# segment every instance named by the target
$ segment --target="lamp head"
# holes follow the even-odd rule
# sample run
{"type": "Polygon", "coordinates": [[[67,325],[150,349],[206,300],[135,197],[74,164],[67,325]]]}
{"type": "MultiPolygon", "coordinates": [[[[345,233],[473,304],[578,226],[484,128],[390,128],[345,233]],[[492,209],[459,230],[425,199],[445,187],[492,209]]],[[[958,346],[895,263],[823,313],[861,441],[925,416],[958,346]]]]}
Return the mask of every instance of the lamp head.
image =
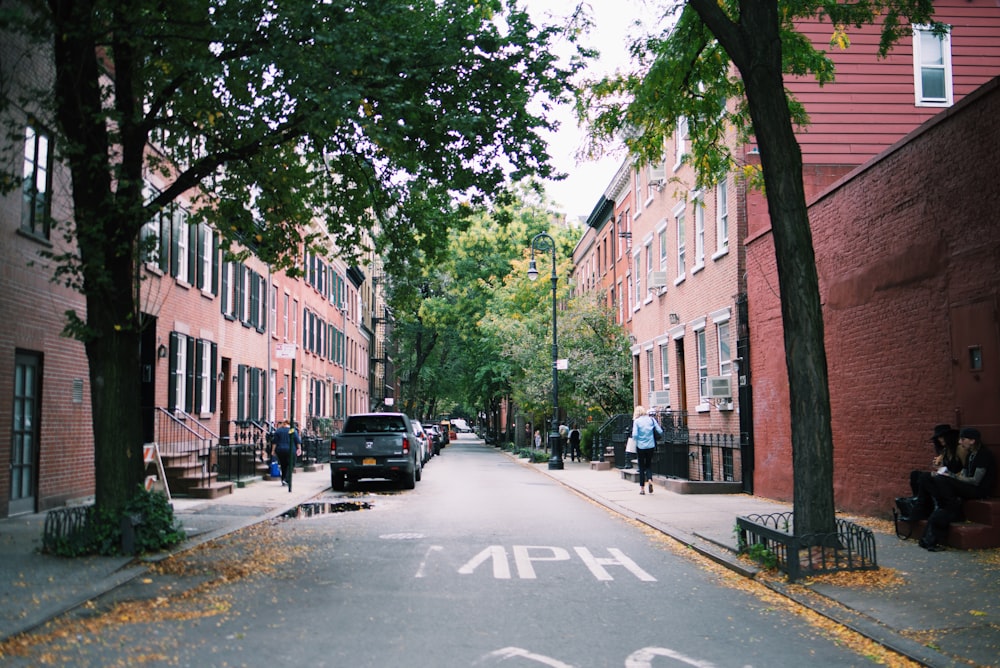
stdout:
{"type": "Polygon", "coordinates": [[[527,274],[529,280],[533,281],[537,280],[538,276],[539,275],[534,257],[532,257],[529,263],[529,268],[527,274]]]}

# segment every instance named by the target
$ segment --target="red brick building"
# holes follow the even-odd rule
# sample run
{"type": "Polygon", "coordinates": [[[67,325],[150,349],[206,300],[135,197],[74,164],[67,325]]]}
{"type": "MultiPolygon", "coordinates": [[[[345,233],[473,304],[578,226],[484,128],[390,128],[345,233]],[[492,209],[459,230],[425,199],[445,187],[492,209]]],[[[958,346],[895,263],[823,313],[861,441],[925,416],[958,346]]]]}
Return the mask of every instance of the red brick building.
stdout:
{"type": "MultiPolygon", "coordinates": [[[[930,120],[817,197],[809,206],[824,312],[834,438],[835,496],[839,509],[876,514],[888,513],[895,496],[908,494],[908,471],[926,468],[931,454],[928,438],[934,423],[979,427],[987,444],[1000,445],[1000,328],[997,311],[1000,288],[1000,188],[991,166],[1000,158],[1000,79],[993,80],[930,120]]],[[[768,284],[774,285],[773,254],[767,234],[747,246],[756,270],[749,281],[754,350],[755,427],[758,442],[768,444],[757,460],[756,492],[774,498],[791,498],[787,383],[781,346],[780,307],[768,284]]]]}

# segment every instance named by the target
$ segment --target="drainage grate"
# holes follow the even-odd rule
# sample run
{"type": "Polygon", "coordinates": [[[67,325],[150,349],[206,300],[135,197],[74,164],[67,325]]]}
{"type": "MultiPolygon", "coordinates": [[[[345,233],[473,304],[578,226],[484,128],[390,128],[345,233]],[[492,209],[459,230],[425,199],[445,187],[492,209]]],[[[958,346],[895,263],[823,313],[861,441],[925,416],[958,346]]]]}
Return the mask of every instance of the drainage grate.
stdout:
{"type": "Polygon", "coordinates": [[[340,502],[336,503],[322,502],[309,503],[301,504],[282,514],[284,517],[298,519],[307,518],[325,514],[346,512],[370,509],[372,504],[365,502],[340,502]]]}

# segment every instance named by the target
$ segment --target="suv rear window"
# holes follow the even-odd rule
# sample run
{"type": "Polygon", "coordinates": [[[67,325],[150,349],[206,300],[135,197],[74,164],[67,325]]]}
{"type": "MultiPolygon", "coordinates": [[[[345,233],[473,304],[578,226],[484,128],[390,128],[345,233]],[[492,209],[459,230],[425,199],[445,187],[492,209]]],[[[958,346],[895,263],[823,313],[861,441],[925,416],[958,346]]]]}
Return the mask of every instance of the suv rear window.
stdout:
{"type": "Polygon", "coordinates": [[[360,416],[356,418],[349,418],[344,427],[344,433],[396,432],[404,432],[406,428],[405,424],[401,418],[392,416],[360,416]]]}

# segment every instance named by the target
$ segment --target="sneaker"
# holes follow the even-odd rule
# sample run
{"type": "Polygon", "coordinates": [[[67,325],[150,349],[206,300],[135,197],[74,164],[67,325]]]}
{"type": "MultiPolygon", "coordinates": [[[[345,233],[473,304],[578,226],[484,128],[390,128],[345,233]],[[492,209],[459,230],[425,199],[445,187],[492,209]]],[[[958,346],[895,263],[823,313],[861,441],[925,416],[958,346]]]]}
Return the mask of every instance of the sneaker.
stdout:
{"type": "Polygon", "coordinates": [[[644,488],[640,486],[640,495],[645,495],[645,491],[644,488]]]}
{"type": "Polygon", "coordinates": [[[648,489],[650,494],[654,493],[653,492],[653,486],[651,481],[649,482],[648,483],[648,489]]]}

